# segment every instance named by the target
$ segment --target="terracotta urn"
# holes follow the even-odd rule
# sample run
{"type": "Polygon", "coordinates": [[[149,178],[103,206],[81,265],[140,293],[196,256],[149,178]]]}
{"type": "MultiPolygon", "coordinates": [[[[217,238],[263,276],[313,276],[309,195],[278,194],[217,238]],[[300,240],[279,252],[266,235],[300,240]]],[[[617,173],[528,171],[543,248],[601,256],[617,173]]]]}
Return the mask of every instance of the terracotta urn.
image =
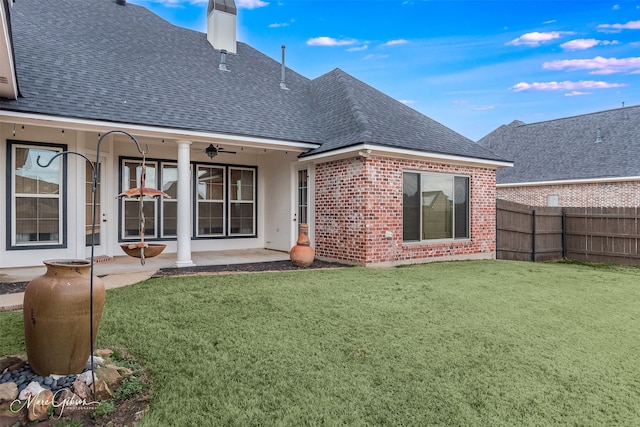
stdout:
{"type": "Polygon", "coordinates": [[[310,266],[314,260],[314,249],[310,245],[308,234],[308,224],[300,224],[300,230],[297,242],[297,244],[290,249],[290,258],[293,264],[297,266],[306,267],[310,266]]]}
{"type": "Polygon", "coordinates": [[[43,376],[54,374],[60,375],[77,374],[82,372],[91,353],[91,339],[95,342],[105,301],[105,290],[104,283],[94,275],[93,282],[93,332],[90,323],[90,278],[91,262],[84,260],[72,260],[44,260],[47,269],[44,275],[35,278],[29,282],[25,290],[23,307],[25,339],[28,361],[34,373],[43,376]]]}

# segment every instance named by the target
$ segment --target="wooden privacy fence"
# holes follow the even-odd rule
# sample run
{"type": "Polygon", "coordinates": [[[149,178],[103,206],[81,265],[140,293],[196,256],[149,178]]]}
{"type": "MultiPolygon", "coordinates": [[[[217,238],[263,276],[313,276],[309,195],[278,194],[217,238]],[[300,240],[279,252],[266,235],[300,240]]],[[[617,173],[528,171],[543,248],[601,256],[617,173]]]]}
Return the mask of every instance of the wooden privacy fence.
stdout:
{"type": "Polygon", "coordinates": [[[565,259],[632,265],[640,265],[640,208],[635,207],[623,208],[582,208],[534,207],[501,200],[497,200],[497,258],[509,260],[545,261],[565,259]]]}

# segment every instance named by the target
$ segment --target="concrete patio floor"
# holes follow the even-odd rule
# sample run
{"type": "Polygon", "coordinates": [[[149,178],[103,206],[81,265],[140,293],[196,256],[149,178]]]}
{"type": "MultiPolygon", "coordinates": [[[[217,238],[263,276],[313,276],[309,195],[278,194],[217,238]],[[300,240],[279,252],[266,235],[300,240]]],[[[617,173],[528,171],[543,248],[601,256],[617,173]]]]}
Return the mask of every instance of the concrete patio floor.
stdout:
{"type": "MultiPolygon", "coordinates": [[[[111,260],[103,262],[99,258],[94,264],[94,274],[101,277],[107,289],[115,288],[129,285],[143,281],[149,278],[162,268],[175,268],[176,254],[170,253],[147,259],[143,267],[139,259],[130,257],[125,255],[113,257],[111,260]]],[[[192,253],[192,260],[196,266],[238,264],[288,260],[290,255],[286,252],[263,249],[244,249],[236,250],[196,252],[192,253]]],[[[45,273],[47,267],[43,264],[43,266],[15,268],[0,268],[0,283],[6,283],[27,282],[45,273]]],[[[0,311],[20,309],[24,298],[24,293],[0,294],[0,311]]]]}

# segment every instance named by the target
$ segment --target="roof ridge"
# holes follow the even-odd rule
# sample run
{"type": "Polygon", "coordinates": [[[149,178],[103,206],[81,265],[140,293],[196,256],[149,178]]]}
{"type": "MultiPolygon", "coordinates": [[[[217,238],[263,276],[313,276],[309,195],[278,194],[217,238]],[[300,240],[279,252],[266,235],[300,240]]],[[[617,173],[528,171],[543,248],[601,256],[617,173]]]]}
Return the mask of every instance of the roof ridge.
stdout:
{"type": "Polygon", "coordinates": [[[336,68],[337,78],[338,83],[340,83],[345,93],[345,98],[349,106],[349,108],[360,131],[361,141],[359,142],[370,142],[374,139],[367,115],[357,101],[353,86],[349,83],[349,78],[354,78],[339,68],[336,68]]]}
{"type": "MultiPolygon", "coordinates": [[[[624,111],[626,110],[640,108],[640,105],[632,105],[634,106],[629,106],[613,108],[606,110],[597,111],[588,113],[580,114],[576,114],[571,116],[561,117],[553,119],[545,120],[537,122],[528,123],[524,123],[520,126],[527,126],[543,124],[553,122],[577,118],[582,117],[590,116],[618,111],[624,111]]],[[[513,121],[518,121],[517,119],[513,121]]]]}

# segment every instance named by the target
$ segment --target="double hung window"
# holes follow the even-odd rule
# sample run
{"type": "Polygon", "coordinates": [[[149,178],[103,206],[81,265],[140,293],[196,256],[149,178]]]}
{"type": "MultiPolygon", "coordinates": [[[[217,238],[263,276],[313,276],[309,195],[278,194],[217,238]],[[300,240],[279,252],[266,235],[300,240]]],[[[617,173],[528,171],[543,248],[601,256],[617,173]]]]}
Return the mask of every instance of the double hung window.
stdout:
{"type": "Polygon", "coordinates": [[[60,156],[54,159],[50,165],[45,168],[39,165],[45,165],[56,155],[64,150],[65,146],[55,145],[28,144],[9,141],[8,150],[10,162],[11,173],[7,182],[10,207],[10,220],[7,225],[8,235],[10,239],[9,248],[48,247],[62,247],[66,244],[65,231],[65,183],[66,156],[60,156]]]}

